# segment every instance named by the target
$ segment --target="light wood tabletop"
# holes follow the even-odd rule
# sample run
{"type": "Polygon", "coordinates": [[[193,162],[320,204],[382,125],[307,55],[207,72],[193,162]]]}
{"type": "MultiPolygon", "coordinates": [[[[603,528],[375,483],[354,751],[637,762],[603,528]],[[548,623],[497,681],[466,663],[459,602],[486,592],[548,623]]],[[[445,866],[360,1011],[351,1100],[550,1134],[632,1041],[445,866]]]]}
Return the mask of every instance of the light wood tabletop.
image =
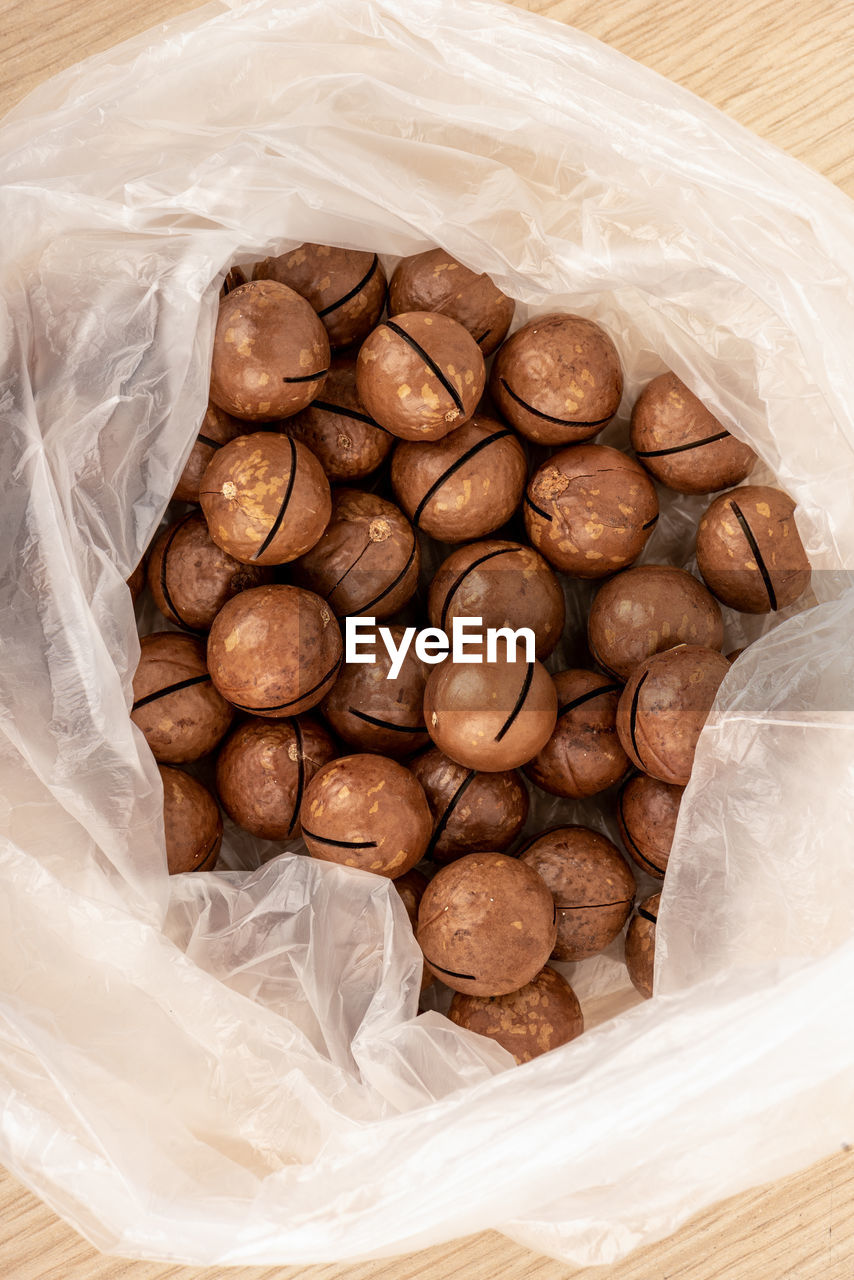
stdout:
{"type": "MultiPolygon", "coordinates": [[[[850,88],[854,63],[854,13],[850,0],[807,0],[799,7],[776,0],[721,0],[711,6],[688,0],[506,0],[582,29],[683,85],[825,175],[854,197],[854,97],[850,88]]],[[[854,1153],[841,1152],[797,1175],[739,1196],[695,1217],[670,1239],[638,1251],[615,1267],[579,1270],[524,1250],[493,1231],[396,1259],[342,1266],[238,1268],[227,1273],[241,1280],[397,1280],[439,1280],[452,1274],[465,1280],[649,1280],[846,1280],[854,1274],[854,1153]]],[[[116,5],[115,0],[0,0],[0,22],[6,34],[0,77],[0,115],[37,84],[70,64],[195,6],[192,0],[138,0],[135,6],[116,5]]],[[[0,1278],[6,1280],[201,1280],[223,1271],[119,1260],[100,1255],[9,1175],[0,1171],[0,1278]]]]}

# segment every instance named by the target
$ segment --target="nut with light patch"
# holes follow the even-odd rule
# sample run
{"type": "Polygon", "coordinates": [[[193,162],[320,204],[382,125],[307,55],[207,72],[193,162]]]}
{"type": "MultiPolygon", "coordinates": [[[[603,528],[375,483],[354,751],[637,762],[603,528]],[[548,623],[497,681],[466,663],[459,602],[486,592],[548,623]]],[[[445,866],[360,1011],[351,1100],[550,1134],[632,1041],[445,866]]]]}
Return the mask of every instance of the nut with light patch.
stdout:
{"type": "Polygon", "coordinates": [[[153,546],[148,563],[148,582],[155,604],[168,620],[194,631],[208,631],[217,613],[226,601],[243,590],[262,585],[272,580],[272,571],[267,568],[245,564],[235,559],[213,542],[209,535],[207,523],[202,512],[193,512],[172,524],[159,535],[153,546]]]}
{"type": "Polygon", "coordinates": [[[782,609],[795,602],[808,587],[811,574],[810,565],[794,520],[795,503],[784,491],[766,486],[743,486],[715,498],[701,519],[697,539],[697,564],[706,584],[718,599],[733,608],[748,613],[765,613],[782,609]]]}
{"type": "Polygon", "coordinates": [[[376,325],[384,307],[386,292],[386,276],[376,253],[305,242],[297,248],[258,263],[253,270],[254,279],[271,279],[289,287],[308,301],[324,325],[331,347],[335,349],[363,340],[376,325]]]}
{"type": "Polygon", "coordinates": [[[525,767],[525,773],[535,784],[550,794],[570,798],[582,798],[598,794],[619,781],[628,769],[628,759],[620,743],[616,728],[616,717],[621,685],[598,673],[579,668],[554,673],[552,677],[558,693],[558,717],[554,731],[546,745],[525,767]]]}
{"type": "Polygon", "coordinates": [[[520,775],[514,770],[498,772],[478,772],[458,764],[436,748],[430,748],[412,760],[410,767],[423,786],[432,812],[434,825],[426,855],[442,864],[474,852],[505,851],[519,835],[528,816],[529,796],[520,775]]]}
{"type": "Polygon", "coordinates": [[[659,508],[654,486],[640,465],[621,452],[608,446],[580,444],[556,452],[536,470],[527,488],[524,509],[525,525],[533,545],[558,569],[584,579],[604,577],[632,563],[642,551],[658,520],[659,508]]]}
{"type": "Polygon", "coordinates": [[[441,313],[452,318],[465,327],[476,341],[485,357],[492,353],[504,339],[514,314],[515,303],[499,289],[485,273],[478,274],[463,265],[442,249],[437,248],[402,259],[393,273],[389,288],[389,312],[392,317],[402,313],[421,311],[441,313]]]}
{"type": "Polygon", "coordinates": [[[316,399],[305,409],[282,423],[282,430],[306,446],[316,455],[331,482],[350,482],[367,476],[383,462],[392,449],[395,437],[373,421],[359,398],[356,387],[355,356],[334,358],[321,396],[316,399]]]}
{"type": "Polygon", "coordinates": [[[317,543],[328,523],[332,508],[330,487],[319,461],[306,446],[281,433],[257,432],[239,437],[217,451],[202,479],[200,500],[212,540],[231,556],[245,564],[270,565],[286,563],[303,554],[317,543]]]}
{"type": "Polygon", "coordinates": [[[499,853],[475,853],[461,858],[440,869],[425,891],[419,908],[416,936],[430,970],[451,989],[479,997],[501,995],[517,990],[532,980],[543,967],[551,953],[556,937],[555,905],[547,885],[532,867],[499,853]]]}
{"type": "Polygon", "coordinates": [[[520,855],[520,861],[531,867],[541,876],[553,895],[557,913],[557,935],[552,957],[562,961],[578,961],[599,953],[618,936],[630,914],[636,890],[634,877],[628,864],[613,843],[603,835],[584,826],[571,825],[552,829],[535,838],[520,855]]]}
{"type": "Polygon", "coordinates": [[[416,528],[443,542],[454,542],[480,537],[496,529],[510,519],[521,502],[527,475],[527,463],[522,447],[512,431],[497,420],[477,414],[467,423],[435,442],[400,442],[395,448],[391,468],[391,479],[396,497],[416,528]]]}
{"type": "Polygon", "coordinates": [[[197,638],[172,632],[159,632],[142,637],[140,658],[133,680],[133,702],[131,718],[144,735],[156,759],[168,763],[185,763],[197,760],[214,749],[227,731],[232,720],[233,710],[214,686],[205,661],[204,644],[197,638]]]}
{"type": "Polygon", "coordinates": [[[158,765],[164,796],[164,821],[168,874],[212,870],[216,862],[222,839],[223,825],[218,806],[208,790],[198,781],[182,770],[158,765]]]}
{"type": "Polygon", "coordinates": [[[553,651],[563,632],[566,612],[563,592],[556,576],[544,558],[532,548],[516,542],[490,539],[457,548],[440,566],[430,586],[428,601],[428,611],[431,625],[451,633],[454,617],[480,617],[484,628],[530,628],[535,633],[537,658],[542,661],[553,651]]]}
{"type": "Polygon", "coordinates": [[[626,938],[625,957],[630,979],[637,990],[647,999],[653,995],[656,930],[660,903],[660,894],[655,894],[641,903],[630,923],[626,938]]]}
{"type": "Polygon", "coordinates": [[[380,755],[360,754],[338,758],[321,768],[306,788],[300,812],[303,838],[310,853],[316,858],[394,878],[405,874],[421,859],[427,846],[432,828],[430,811],[421,785],[410,771],[395,761],[380,755]]]}
{"type": "Polygon", "coordinates": [[[675,374],[668,372],[655,378],[645,387],[633,408],[631,423],[631,444],[640,462],[659,482],[676,491],[691,494],[705,494],[737,484],[744,480],[756,461],[756,455],[750,447],[731,435],[703,404],[675,374]]]}
{"type": "Polygon", "coordinates": [[[319,769],[337,754],[335,743],[324,727],[308,715],[275,721],[254,717],[239,726],[224,742],[217,757],[216,784],[222,805],[233,821],[252,834],[266,840],[290,840],[300,836],[299,812],[305,788],[319,769]]]}
{"type": "Polygon", "coordinates": [[[538,443],[553,446],[585,441],[600,432],[616,413],[622,396],[623,380],[619,356],[611,338],[597,323],[579,316],[558,313],[535,317],[506,340],[495,359],[490,380],[490,391],[499,410],[521,434],[538,443]]]}
{"type": "Polygon", "coordinates": [[[635,767],[661,781],[684,787],[689,781],[698,740],[720,686],[731,666],[725,656],[714,650],[694,645],[683,645],[652,656],[635,669],[620,698],[617,715],[617,728],[624,750],[635,767]]]}
{"type": "Polygon", "coordinates": [[[644,565],[630,568],[618,573],[599,588],[588,615],[588,640],[591,654],[600,666],[621,680],[626,680],[640,663],[653,654],[686,643],[720,649],[723,642],[723,621],[719,605],[702,584],[686,571],[670,565],[644,565]]]}
{"type": "Polygon", "coordinates": [[[617,817],[622,841],[633,861],[646,873],[658,879],[663,879],[666,871],[684,788],[661,781],[645,774],[634,774],[620,788],[617,805],[617,817]]]}
{"type": "Polygon", "coordinates": [[[245,591],[227,602],[216,618],[209,634],[207,655],[211,678],[222,695],[237,708],[258,716],[280,718],[298,715],[319,703],[335,681],[344,652],[340,628],[324,601],[317,594],[290,586],[275,584],[245,591]]]}
{"type": "Polygon", "coordinates": [[[173,494],[175,500],[199,503],[199,490],[203,474],[218,449],[250,428],[246,422],[236,418],[209,402],[195,441],[173,494]]]}
{"type": "Polygon", "coordinates": [[[457,1025],[494,1040],[514,1056],[519,1065],[572,1040],[582,1033],[584,1026],[581,1006],[569,983],[551,967],[547,966],[519,990],[500,996],[485,997],[455,993],[448,1012],[449,1019],[457,1025]]]}
{"type": "Polygon", "coordinates": [[[293,576],[300,584],[325,597],[337,615],[367,614],[382,620],[394,613],[410,600],[417,587],[420,564],[420,551],[414,530],[405,516],[395,505],[372,493],[340,488],[334,494],[332,515],[326,530],[314,547],[293,565],[293,576]]]}
{"type": "Polygon", "coordinates": [[[475,341],[466,329],[448,316],[423,312],[400,314],[376,328],[360,348],[357,363],[357,386],[359,395],[371,417],[393,434],[405,440],[437,440],[468,421],[474,413],[484,388],[485,376],[483,356],[475,341]]]}
{"type": "Polygon", "coordinates": [[[213,349],[210,390],[210,399],[220,408],[242,420],[265,421],[288,417],[305,407],[320,393],[329,367],[330,351],[326,330],[309,303],[295,291],[273,280],[256,280],[233,289],[220,302],[213,349]]]}

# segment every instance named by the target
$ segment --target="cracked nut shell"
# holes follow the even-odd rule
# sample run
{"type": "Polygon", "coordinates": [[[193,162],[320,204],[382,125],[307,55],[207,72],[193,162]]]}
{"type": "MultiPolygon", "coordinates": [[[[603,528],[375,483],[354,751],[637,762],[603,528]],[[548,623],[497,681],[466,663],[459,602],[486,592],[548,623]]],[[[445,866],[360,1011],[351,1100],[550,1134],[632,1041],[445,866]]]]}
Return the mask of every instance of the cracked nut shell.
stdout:
{"type": "Polygon", "coordinates": [[[659,482],[676,491],[689,494],[705,494],[740,483],[753,467],[757,456],[751,448],[731,435],[703,404],[674,373],[668,372],[655,378],[647,385],[634,405],[631,420],[631,445],[641,463],[659,482]]]}
{"type": "Polygon", "coordinates": [[[335,492],[331,519],[323,535],[312,549],[293,565],[292,572],[296,581],[327,599],[337,615],[369,614],[378,619],[387,618],[409,601],[417,588],[420,565],[420,551],[414,530],[398,507],[373,493],[341,488],[335,492]]]}
{"type": "Polygon", "coordinates": [[[720,601],[742,612],[761,614],[782,609],[795,602],[808,587],[811,574],[810,565],[794,520],[795,502],[783,491],[768,486],[742,486],[715,499],[700,520],[697,541],[697,565],[707,586],[720,601]]]}
{"type": "Polygon", "coordinates": [[[616,414],[622,394],[623,380],[619,356],[612,340],[597,323],[579,316],[557,313],[533,318],[506,341],[496,356],[490,379],[490,392],[500,412],[521,434],[538,443],[553,446],[579,442],[595,436],[616,414]]]}
{"type": "Polygon", "coordinates": [[[584,1027],[581,1007],[569,983],[553,969],[547,966],[521,989],[502,996],[486,997],[456,993],[452,999],[447,1016],[457,1025],[493,1039],[514,1056],[519,1065],[572,1040],[582,1033],[584,1027]]]}
{"type": "Polygon", "coordinates": [[[302,555],[317,543],[328,523],[332,508],[330,487],[319,461],[304,445],[281,433],[258,432],[238,437],[216,453],[204,475],[199,497],[212,540],[231,556],[245,564],[272,565],[285,563],[302,555]]]}
{"type": "Polygon", "coordinates": [[[458,764],[432,746],[413,760],[409,766],[423,786],[433,817],[433,833],[426,852],[435,861],[445,863],[470,853],[507,850],[520,833],[528,816],[529,796],[519,774],[514,770],[499,772],[477,772],[458,764]]]}
{"type": "Polygon", "coordinates": [[[620,698],[617,715],[617,728],[624,750],[635,767],[661,781],[684,787],[690,778],[697,742],[721,684],[731,665],[720,652],[694,645],[683,645],[652,656],[635,669],[620,698]]]}
{"type": "Polygon", "coordinates": [[[193,512],[174,523],[162,532],[154,543],[148,562],[148,583],[157,608],[169,620],[191,630],[208,631],[223,604],[241,591],[272,581],[271,569],[243,564],[218,547],[210,537],[206,520],[201,512],[193,512]]]}
{"type": "Polygon", "coordinates": [[[502,343],[513,317],[516,303],[499,289],[485,273],[477,274],[455,259],[443,249],[437,248],[402,259],[393,273],[389,288],[389,313],[392,317],[407,312],[439,312],[450,317],[465,327],[477,343],[485,358],[502,343]]]}
{"type": "Polygon", "coordinates": [[[428,601],[430,625],[451,632],[454,617],[480,617],[484,628],[529,628],[535,632],[537,658],[542,661],[552,652],[563,632],[565,620],[565,600],[559,581],[545,559],[532,548],[512,541],[486,540],[455,549],[440,566],[430,586],[428,601]]]}
{"type": "Polygon", "coordinates": [[[304,244],[281,255],[263,260],[254,267],[253,278],[275,280],[293,290],[308,301],[323,323],[332,348],[339,348],[363,340],[375,326],[383,310],[386,294],[386,276],[376,253],[309,243],[304,244]]]}
{"type": "Polygon", "coordinates": [[[598,673],[580,669],[570,669],[552,675],[558,697],[558,719],[553,733],[544,747],[525,767],[526,776],[548,793],[562,797],[581,798],[597,794],[618,782],[629,767],[628,759],[620,743],[616,727],[616,718],[621,686],[598,673]]]}
{"type": "Polygon", "coordinates": [[[684,788],[661,781],[645,774],[635,774],[626,781],[619,793],[617,808],[618,823],[623,844],[636,865],[653,877],[663,879],[666,871],[684,788]]]}
{"type": "Polygon", "coordinates": [[[618,936],[630,914],[636,890],[634,877],[628,864],[613,843],[600,833],[582,826],[571,825],[551,829],[533,840],[520,855],[520,861],[530,866],[541,876],[553,895],[557,913],[557,935],[552,957],[560,961],[578,961],[599,953],[618,936]]]}
{"type": "Polygon", "coordinates": [[[597,592],[588,616],[588,641],[591,653],[598,664],[621,680],[628,679],[635,667],[654,653],[687,643],[720,650],[723,642],[723,621],[720,608],[714,598],[698,580],[684,570],[669,565],[644,565],[626,569],[604,583],[597,592]]]}
{"type": "Polygon", "coordinates": [[[240,419],[267,421],[290,416],[299,411],[320,394],[330,364],[330,349],[326,330],[309,303],[295,291],[273,280],[258,280],[237,287],[221,299],[214,340],[211,372],[210,399],[220,408],[240,419]]]}
{"type": "Polygon", "coordinates": [[[655,894],[641,903],[630,923],[627,933],[625,947],[625,957],[630,979],[640,994],[649,999],[653,994],[655,947],[656,926],[660,903],[660,894],[655,894]]]}
{"type": "Polygon", "coordinates": [[[133,680],[133,703],[131,719],[143,733],[157,761],[168,763],[187,763],[198,759],[214,749],[227,731],[232,720],[233,710],[213,685],[205,660],[204,643],[195,637],[169,632],[159,632],[142,637],[140,658],[133,680]]]}
{"type": "Polygon", "coordinates": [[[654,486],[642,467],[623,453],[608,446],[581,444],[559,451],[541,465],[533,475],[526,492],[524,508],[525,527],[533,544],[556,568],[583,579],[603,577],[629,565],[640,555],[657,521],[659,509],[654,486]]]}
{"type": "Polygon", "coordinates": [[[430,970],[446,985],[465,994],[481,996],[504,995],[527,984],[541,971],[553,949],[556,933],[554,901],[545,883],[532,867],[499,853],[474,853],[461,858],[440,869],[421,898],[416,936],[430,970]]]}
{"type": "Polygon", "coordinates": [[[474,413],[485,386],[485,368],[480,348],[466,329],[448,316],[423,312],[413,312],[399,315],[376,327],[360,348],[357,361],[357,386],[359,395],[371,417],[393,434],[405,440],[438,440],[467,421],[474,413]]]}
{"type": "Polygon", "coordinates": [[[207,789],[183,770],[158,765],[164,793],[164,822],[168,874],[213,870],[221,844],[223,829],[222,819],[216,802],[207,789]]]}
{"type": "Polygon", "coordinates": [[[424,854],[433,827],[430,812],[422,787],[410,770],[386,757],[369,753],[340,757],[321,768],[306,788],[300,812],[303,838],[310,853],[316,858],[394,878],[408,872],[424,854]]]}
{"type": "Polygon", "coordinates": [[[316,594],[295,587],[275,584],[244,591],[226,603],[215,619],[208,639],[207,657],[211,677],[220,693],[238,708],[258,716],[289,717],[305,712],[320,702],[336,679],[343,654],[341,631],[328,605],[316,594]]]}
{"type": "Polygon", "coordinates": [[[218,754],[216,769],[216,786],[223,807],[233,821],[252,834],[266,840],[289,840],[300,836],[299,811],[305,787],[317,771],[338,753],[330,735],[317,720],[305,716],[275,721],[253,717],[242,724],[225,740],[218,754]]]}
{"type": "Polygon", "coordinates": [[[511,430],[492,418],[477,414],[467,423],[435,442],[401,442],[396,446],[391,465],[391,481],[396,497],[416,528],[443,542],[456,542],[480,537],[498,528],[511,518],[521,502],[527,476],[527,463],[523,449],[511,430]]]}

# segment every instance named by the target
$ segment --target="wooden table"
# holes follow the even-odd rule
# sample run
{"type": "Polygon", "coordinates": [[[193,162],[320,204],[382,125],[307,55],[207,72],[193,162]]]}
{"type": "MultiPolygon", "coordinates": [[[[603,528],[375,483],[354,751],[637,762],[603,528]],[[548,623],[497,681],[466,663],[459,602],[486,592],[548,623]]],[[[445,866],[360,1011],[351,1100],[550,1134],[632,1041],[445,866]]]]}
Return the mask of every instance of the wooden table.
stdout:
{"type": "MultiPolygon", "coordinates": [[[[713,7],[691,0],[511,0],[519,6],[573,24],[684,85],[836,182],[854,197],[854,97],[850,89],[854,65],[854,6],[847,0],[806,0],[800,7],[775,0],[719,0],[713,7]]],[[[238,1280],[423,1280],[442,1280],[452,1274],[463,1280],[749,1280],[846,1280],[854,1274],[854,1153],[840,1153],[793,1177],[733,1199],[697,1217],[669,1240],[638,1251],[616,1267],[580,1271],[534,1254],[491,1232],[397,1259],[353,1265],[298,1268],[240,1268],[228,1273],[238,1280]]],[[[138,0],[135,6],[118,6],[113,0],[0,0],[0,28],[6,32],[0,96],[0,115],[37,83],[74,62],[195,6],[192,0],[138,0]]],[[[0,1171],[0,1278],[9,1280],[211,1280],[222,1271],[120,1261],[99,1255],[12,1178],[0,1171]]]]}

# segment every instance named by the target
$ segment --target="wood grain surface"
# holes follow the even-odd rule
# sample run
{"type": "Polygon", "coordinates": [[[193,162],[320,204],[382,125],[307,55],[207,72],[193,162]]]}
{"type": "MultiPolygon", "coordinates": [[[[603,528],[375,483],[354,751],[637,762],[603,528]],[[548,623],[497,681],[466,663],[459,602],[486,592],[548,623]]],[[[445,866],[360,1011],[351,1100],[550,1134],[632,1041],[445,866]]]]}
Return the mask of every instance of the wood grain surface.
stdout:
{"type": "MultiPolygon", "coordinates": [[[[504,0],[581,28],[688,88],[825,175],[854,197],[854,99],[850,89],[854,64],[854,5],[848,0],[806,0],[800,7],[777,0],[721,0],[709,6],[692,0],[504,0]]],[[[401,1258],[346,1266],[230,1268],[226,1274],[236,1280],[439,1280],[453,1275],[464,1280],[849,1280],[854,1274],[854,1153],[842,1152],[795,1176],[727,1201],[696,1217],[669,1240],[638,1251],[615,1267],[578,1270],[522,1249],[493,1231],[401,1258]]],[[[0,28],[4,33],[0,83],[0,115],[38,83],[73,63],[196,6],[186,0],[139,0],[135,6],[120,6],[113,0],[0,0],[0,28]]],[[[121,1260],[100,1255],[11,1177],[0,1170],[0,1280],[214,1280],[224,1269],[199,1269],[121,1260]]]]}

